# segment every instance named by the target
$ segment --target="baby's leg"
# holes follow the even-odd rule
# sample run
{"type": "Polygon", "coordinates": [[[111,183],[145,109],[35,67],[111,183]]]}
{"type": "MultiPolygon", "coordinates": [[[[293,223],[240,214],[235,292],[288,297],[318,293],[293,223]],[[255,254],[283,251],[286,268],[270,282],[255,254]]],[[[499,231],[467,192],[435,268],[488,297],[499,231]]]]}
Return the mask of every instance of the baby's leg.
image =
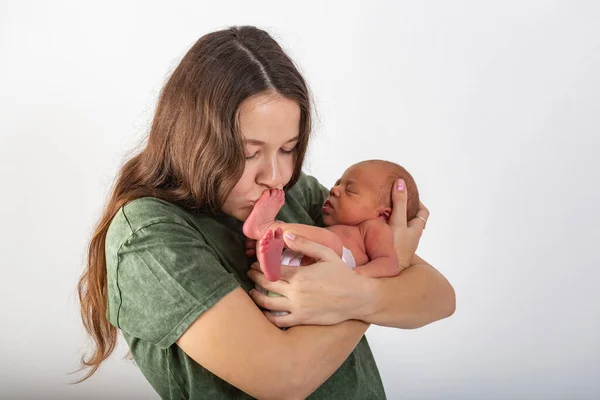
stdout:
{"type": "Polygon", "coordinates": [[[258,240],[264,237],[270,226],[274,221],[278,213],[285,202],[285,195],[282,189],[272,189],[270,190],[265,190],[256,203],[252,211],[246,220],[243,226],[243,233],[249,238],[258,240]]]}
{"type": "Polygon", "coordinates": [[[280,279],[281,255],[285,244],[282,237],[283,231],[281,227],[277,227],[274,231],[268,230],[261,240],[257,242],[257,258],[260,264],[261,269],[265,276],[270,281],[276,281],[280,279]]]}
{"type": "Polygon", "coordinates": [[[272,226],[272,228],[280,227],[285,231],[289,230],[294,232],[294,234],[303,237],[327,247],[333,249],[340,258],[342,255],[343,244],[339,236],[335,233],[325,228],[315,226],[292,223],[284,223],[279,221],[275,221],[272,226]]]}
{"type": "MultiPolygon", "coordinates": [[[[327,247],[332,248],[341,258],[342,252],[342,243],[340,238],[334,233],[326,229],[308,225],[296,224],[288,224],[277,221],[270,224],[270,227],[262,239],[257,242],[257,257],[263,272],[268,280],[275,281],[280,278],[281,254],[284,246],[284,242],[282,236],[284,230],[293,230],[295,234],[306,238],[327,247]]],[[[310,260],[303,260],[302,265],[311,264],[310,260]]]]}

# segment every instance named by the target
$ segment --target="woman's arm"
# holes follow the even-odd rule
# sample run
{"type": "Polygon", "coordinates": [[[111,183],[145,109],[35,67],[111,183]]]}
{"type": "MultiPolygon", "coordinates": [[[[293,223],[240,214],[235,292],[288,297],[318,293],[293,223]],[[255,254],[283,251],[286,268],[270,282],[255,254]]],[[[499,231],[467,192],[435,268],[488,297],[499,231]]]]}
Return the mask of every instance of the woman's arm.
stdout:
{"type": "Polygon", "coordinates": [[[254,397],[262,399],[303,399],[307,397],[332,375],[342,364],[358,343],[369,326],[364,322],[353,320],[330,326],[301,326],[282,331],[271,324],[242,289],[238,288],[227,295],[199,317],[184,333],[177,342],[180,348],[195,361],[219,377],[254,397]]]}
{"type": "Polygon", "coordinates": [[[373,283],[365,286],[365,307],[356,307],[352,317],[372,324],[407,329],[415,329],[452,315],[455,310],[455,294],[454,290],[445,277],[434,268],[419,257],[414,255],[415,262],[401,272],[397,277],[373,279],[373,283]]]}
{"type": "MultiPolygon", "coordinates": [[[[283,331],[272,325],[265,317],[268,312],[262,313],[243,290],[238,288],[224,297],[199,317],[176,342],[182,350],[198,363],[219,377],[254,397],[284,399],[306,398],[330,377],[340,367],[356,346],[369,326],[362,321],[352,320],[326,326],[300,326],[283,331]]],[[[315,247],[305,249],[305,254],[312,258],[325,261],[340,260],[332,249],[316,244],[315,247]]]]}
{"type": "MultiPolygon", "coordinates": [[[[109,276],[109,319],[120,329],[161,349],[166,349],[176,343],[193,359],[205,368],[242,390],[258,398],[305,398],[331,376],[350,354],[363,335],[368,325],[361,321],[352,321],[334,326],[314,327],[301,327],[282,331],[273,326],[239,286],[239,282],[220,262],[217,253],[211,248],[197,229],[180,220],[178,216],[165,212],[163,203],[150,203],[138,209],[139,202],[128,208],[128,219],[122,209],[119,229],[126,232],[118,242],[118,251],[109,258],[119,260],[119,264],[113,263],[106,266],[109,276]],[[139,227],[142,215],[157,215],[158,222],[139,227]],[[136,232],[130,234],[131,226],[132,222],[136,232]]],[[[112,252],[117,244],[109,247],[112,252]]]]}
{"type": "Polygon", "coordinates": [[[417,256],[414,256],[415,263],[394,278],[369,278],[356,274],[350,269],[329,249],[318,249],[322,246],[305,238],[297,236],[292,240],[284,235],[287,244],[292,250],[307,254],[332,252],[330,256],[315,263],[301,268],[285,266],[281,266],[281,281],[269,282],[260,271],[259,263],[253,263],[250,278],[257,284],[272,292],[280,293],[283,297],[268,297],[258,291],[252,291],[251,296],[258,305],[266,309],[290,311],[290,314],[277,316],[270,313],[266,314],[270,321],[280,327],[287,327],[306,324],[327,325],[350,319],[358,319],[374,324],[405,329],[414,329],[452,315],[455,301],[453,289],[444,277],[432,267],[417,256]]]}

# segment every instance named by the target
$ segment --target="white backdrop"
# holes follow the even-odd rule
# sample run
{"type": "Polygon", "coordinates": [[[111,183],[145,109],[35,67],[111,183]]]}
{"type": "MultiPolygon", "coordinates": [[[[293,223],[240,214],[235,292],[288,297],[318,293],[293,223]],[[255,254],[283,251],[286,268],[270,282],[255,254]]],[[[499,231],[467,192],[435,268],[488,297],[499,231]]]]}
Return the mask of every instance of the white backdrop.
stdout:
{"type": "Polygon", "coordinates": [[[234,24],[252,24],[269,30],[300,66],[313,91],[319,116],[306,169],[329,187],[350,163],[371,157],[395,160],[412,172],[432,216],[417,252],[445,275],[457,291],[457,311],[453,317],[413,331],[371,327],[367,332],[390,399],[600,399],[600,346],[597,339],[600,319],[598,232],[600,191],[600,164],[595,154],[600,148],[600,4],[594,1],[364,1],[326,2],[206,1],[152,2],[2,1],[0,8],[0,159],[3,181],[0,203],[1,262],[0,398],[158,398],[133,364],[121,359],[127,351],[123,345],[88,382],[73,386],[67,384],[85,346],[74,289],[83,264],[84,250],[119,164],[147,130],[157,95],[170,70],[201,35],[234,24]]]}

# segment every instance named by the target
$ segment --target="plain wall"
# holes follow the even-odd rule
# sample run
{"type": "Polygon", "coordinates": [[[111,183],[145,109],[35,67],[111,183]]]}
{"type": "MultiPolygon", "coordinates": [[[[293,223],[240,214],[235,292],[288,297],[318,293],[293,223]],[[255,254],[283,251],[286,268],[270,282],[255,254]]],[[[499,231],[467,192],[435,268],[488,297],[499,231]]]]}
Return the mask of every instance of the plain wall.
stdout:
{"type": "Polygon", "coordinates": [[[159,89],[184,53],[202,34],[232,25],[252,24],[268,30],[291,55],[310,84],[319,116],[305,169],[329,187],[353,161],[371,158],[391,159],[405,166],[417,180],[423,201],[432,213],[417,253],[442,272],[457,292],[457,311],[452,317],[413,331],[372,326],[367,333],[390,399],[600,399],[600,346],[597,339],[600,326],[600,258],[598,246],[600,164],[595,153],[600,147],[600,5],[594,1],[374,1],[286,2],[247,1],[229,2],[81,2],[3,1],[0,5],[0,163],[3,178],[0,205],[1,262],[0,398],[158,398],[137,368],[122,358],[128,350],[122,345],[91,379],[77,386],[66,385],[86,345],[74,289],[83,266],[85,248],[118,167],[148,129],[159,89]]]}

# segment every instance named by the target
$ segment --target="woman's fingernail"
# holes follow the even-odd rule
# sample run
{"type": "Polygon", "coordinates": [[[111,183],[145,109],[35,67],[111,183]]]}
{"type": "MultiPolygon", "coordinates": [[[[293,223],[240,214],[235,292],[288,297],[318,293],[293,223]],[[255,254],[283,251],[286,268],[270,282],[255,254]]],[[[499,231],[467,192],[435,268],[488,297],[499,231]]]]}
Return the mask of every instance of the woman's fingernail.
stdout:
{"type": "Polygon", "coordinates": [[[398,191],[403,191],[404,189],[404,181],[401,179],[400,179],[397,184],[397,187],[398,191]]]}
{"type": "Polygon", "coordinates": [[[288,239],[293,240],[295,239],[295,235],[291,232],[286,230],[285,235],[288,239]]]}

